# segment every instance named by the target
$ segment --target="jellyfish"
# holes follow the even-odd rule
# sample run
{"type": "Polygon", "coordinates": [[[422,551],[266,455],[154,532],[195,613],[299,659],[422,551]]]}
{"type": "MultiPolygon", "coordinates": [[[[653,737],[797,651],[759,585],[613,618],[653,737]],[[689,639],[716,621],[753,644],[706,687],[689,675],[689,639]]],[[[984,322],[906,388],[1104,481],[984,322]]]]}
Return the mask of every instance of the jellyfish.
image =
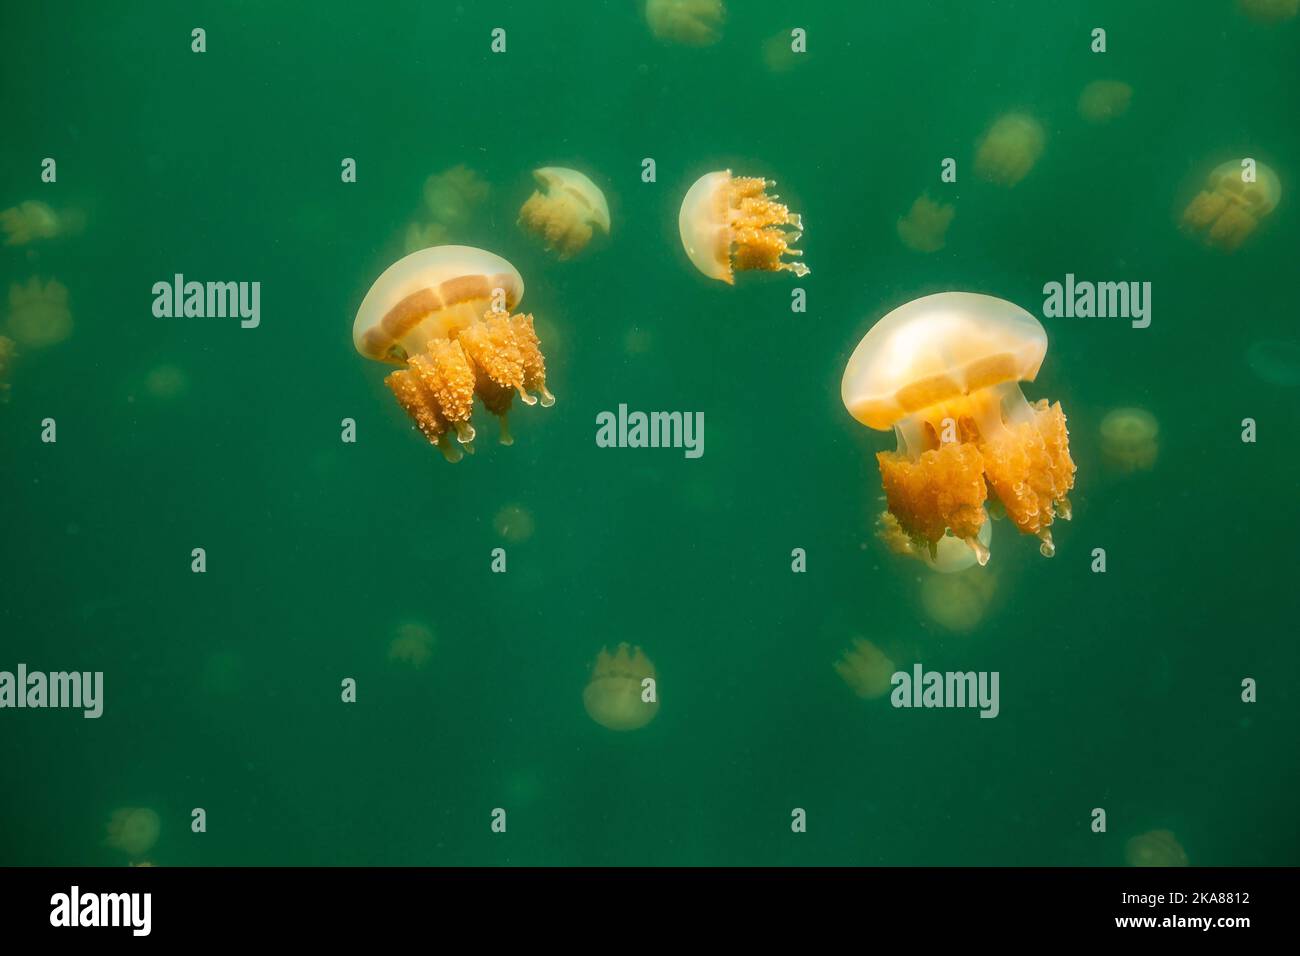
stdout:
{"type": "Polygon", "coordinates": [[[1252,344],[1247,351],[1247,362],[1252,371],[1263,380],[1274,385],[1289,387],[1300,385],[1300,343],[1292,341],[1264,339],[1252,344]]]}
{"type": "Polygon", "coordinates": [[[507,417],[516,391],[528,406],[538,402],[529,392],[538,391],[543,408],[552,405],[555,399],[546,388],[544,359],[530,314],[509,314],[525,292],[522,278],[510,263],[491,252],[464,246],[441,246],[413,252],[389,267],[371,286],[356,315],[353,332],[355,349],[364,357],[401,366],[384,381],[428,441],[438,447],[450,462],[461,459],[461,448],[472,452],[475,430],[471,420],[474,395],[501,421],[501,444],[511,444],[507,417]]]}
{"type": "Polygon", "coordinates": [[[856,695],[864,699],[876,699],[888,693],[895,668],[894,662],[874,644],[864,639],[854,638],[851,646],[833,665],[839,675],[856,695]]]}
{"type": "Polygon", "coordinates": [[[597,723],[609,729],[619,731],[635,730],[648,724],[656,715],[659,708],[654,665],[640,648],[621,643],[612,654],[603,647],[593,664],[590,679],[583,693],[584,706],[589,716],[597,723]]]}
{"type": "Polygon", "coordinates": [[[946,233],[955,214],[954,206],[947,204],[939,204],[930,199],[928,195],[923,195],[915,200],[907,216],[897,221],[897,233],[906,246],[916,252],[929,253],[944,249],[946,233]]]}
{"type": "Polygon", "coordinates": [[[519,505],[507,505],[499,510],[494,519],[494,527],[498,535],[511,543],[519,543],[530,539],[534,533],[535,525],[533,517],[527,509],[519,505]]]}
{"type": "Polygon", "coordinates": [[[955,573],[926,576],[921,585],[920,602],[927,617],[948,631],[959,634],[966,634],[975,630],[983,620],[997,588],[997,580],[989,571],[976,568],[955,573]]]}
{"type": "Polygon", "coordinates": [[[5,232],[5,245],[14,246],[27,244],[40,239],[50,239],[79,232],[84,224],[84,218],[80,211],[70,210],[61,214],[56,212],[44,202],[30,200],[0,212],[0,228],[5,232]]]}
{"type": "Polygon", "coordinates": [[[1078,106],[1079,114],[1086,120],[1095,124],[1102,124],[1125,114],[1129,108],[1133,91],[1130,85],[1121,81],[1107,80],[1096,80],[1086,85],[1079,97],[1078,106]]]}
{"type": "Polygon", "coordinates": [[[1190,865],[1185,851],[1171,831],[1162,829],[1148,832],[1129,839],[1125,846],[1125,858],[1128,865],[1136,867],[1184,867],[1190,865]]]}
{"type": "Polygon", "coordinates": [[[533,172],[540,189],[533,192],[520,209],[519,223],[543,239],[548,249],[556,251],[561,260],[569,259],[586,247],[596,228],[606,235],[610,233],[610,214],[604,194],[587,176],[575,170],[559,167],[542,167],[533,172]]]}
{"type": "Polygon", "coordinates": [[[490,186],[477,173],[463,164],[459,164],[440,173],[430,175],[424,184],[423,193],[425,204],[434,221],[449,227],[463,226],[469,221],[474,211],[490,194],[490,186]]]}
{"type": "Polygon", "coordinates": [[[784,30],[764,41],[762,55],[766,68],[773,73],[788,73],[804,62],[809,54],[795,51],[792,45],[793,39],[791,30],[784,30]]]}
{"type": "Polygon", "coordinates": [[[10,384],[9,379],[16,352],[16,347],[13,340],[5,336],[0,335],[0,403],[8,402],[10,394],[10,384]]]}
{"type": "Polygon", "coordinates": [[[431,658],[436,639],[431,629],[424,624],[412,621],[406,621],[398,625],[389,646],[388,653],[389,661],[407,663],[417,670],[423,668],[431,658]]]}
{"type": "Polygon", "coordinates": [[[1111,469],[1124,473],[1149,471],[1154,467],[1158,452],[1157,442],[1159,426],[1155,417],[1145,409],[1133,407],[1113,409],[1102,420],[1100,430],[1103,459],[1111,469]]]}
{"type": "Polygon", "coordinates": [[[1295,17],[1300,8],[1300,0],[1238,0],[1238,7],[1248,17],[1261,23],[1279,23],[1295,17]]]}
{"type": "Polygon", "coordinates": [[[124,853],[133,858],[139,857],[148,852],[156,843],[160,835],[161,823],[159,815],[152,809],[129,807],[115,810],[111,815],[107,827],[106,845],[124,853]]]}
{"type": "Polygon", "coordinates": [[[1209,175],[1202,190],[1187,207],[1182,218],[1182,226],[1189,233],[1200,236],[1206,245],[1214,246],[1226,252],[1233,252],[1246,240],[1278,204],[1281,194],[1280,182],[1276,174],[1262,163],[1243,165],[1237,161],[1231,160],[1217,166],[1209,175]],[[1254,181],[1246,182],[1245,177],[1249,169],[1254,169],[1254,181]]]}
{"type": "Polygon", "coordinates": [[[17,343],[27,348],[41,348],[60,343],[69,337],[72,327],[71,315],[68,306],[68,291],[61,283],[53,279],[45,283],[33,276],[26,284],[12,283],[9,290],[8,331],[17,343]]]}
{"type": "MultiPolygon", "coordinates": [[[[918,544],[915,538],[905,532],[894,515],[886,510],[879,515],[877,525],[877,537],[894,553],[918,559],[940,574],[949,574],[966,569],[977,563],[977,550],[970,547],[949,533],[940,538],[932,551],[928,544],[918,544]]],[[[977,539],[981,551],[987,552],[991,547],[992,522],[985,519],[980,526],[977,539]]]]}
{"type": "Polygon", "coordinates": [[[434,246],[445,245],[451,237],[452,231],[448,226],[440,222],[431,222],[413,221],[407,225],[403,238],[403,249],[405,255],[434,246]]]}
{"type": "Polygon", "coordinates": [[[1039,158],[1044,148],[1045,134],[1041,124],[1030,115],[1022,113],[1008,113],[995,121],[978,144],[975,165],[976,172],[981,178],[1008,187],[1014,186],[1028,174],[1039,158]]]}
{"type": "Polygon", "coordinates": [[[1027,403],[1018,382],[1035,380],[1047,348],[1046,332],[1033,316],[1008,301],[981,294],[948,291],[913,300],[887,314],[868,331],[851,355],[842,380],[842,399],[850,415],[869,428],[895,431],[897,451],[877,453],[888,510],[903,531],[935,558],[939,541],[949,533],[969,547],[984,566],[990,553],[978,536],[988,517],[984,504],[990,490],[1020,532],[1039,536],[1044,557],[1055,553],[1050,527],[1056,517],[1070,518],[1067,494],[1074,484],[1075,466],[1069,454],[1065,416],[1059,403],[1027,403]]]}
{"type": "Polygon", "coordinates": [[[725,18],[725,11],[722,0],[647,0],[645,13],[648,25],[656,38],[693,46],[705,46],[715,43],[719,38],[722,25],[725,18]]]}
{"type": "Polygon", "coordinates": [[[686,253],[697,269],[708,277],[734,285],[734,271],[789,271],[800,277],[809,274],[809,269],[800,261],[784,262],[782,256],[801,256],[802,252],[789,246],[803,235],[801,218],[776,201],[779,197],[767,194],[767,189],[776,183],[761,178],[733,177],[729,169],[705,174],[690,187],[683,201],[679,215],[679,230],[686,253]]]}
{"type": "Polygon", "coordinates": [[[154,367],[147,372],[144,381],[145,392],[152,398],[167,401],[182,397],[189,389],[189,379],[185,372],[176,366],[164,363],[154,367]]]}

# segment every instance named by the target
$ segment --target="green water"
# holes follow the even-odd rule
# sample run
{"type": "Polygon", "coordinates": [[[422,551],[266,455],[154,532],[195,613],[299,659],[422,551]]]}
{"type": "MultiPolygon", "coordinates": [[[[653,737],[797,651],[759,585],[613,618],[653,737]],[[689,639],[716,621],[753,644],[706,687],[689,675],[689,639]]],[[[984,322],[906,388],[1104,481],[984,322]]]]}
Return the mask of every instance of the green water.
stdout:
{"type": "Polygon", "coordinates": [[[55,278],[67,286],[74,331],[57,346],[20,349],[0,417],[0,669],[104,671],[104,716],[57,710],[0,710],[0,863],[123,865],[128,856],[103,844],[113,809],[149,806],[162,817],[157,865],[320,864],[1122,864],[1126,839],[1152,829],[1172,830],[1194,864],[1296,864],[1296,541],[1300,539],[1300,393],[1253,372],[1245,353],[1260,340],[1294,341],[1299,21],[1258,27],[1224,1],[803,4],[734,1],[720,42],[700,49],[655,41],[633,2],[394,4],[141,3],[5,5],[0,208],[35,199],[86,214],[82,234],[0,249],[0,281],[55,278]],[[996,294],[1041,316],[1043,284],[1078,278],[1152,282],[1152,325],[1139,331],[1122,319],[1044,319],[1051,347],[1028,396],[1063,403],[1078,471],[1072,524],[1057,524],[1054,559],[1002,521],[993,538],[993,596],[968,633],[943,628],[921,603],[926,567],[886,552],[873,536],[882,493],[874,454],[893,440],[855,424],[838,397],[845,360],[874,320],[909,299],[953,288],[996,294]],[[427,176],[463,162],[491,185],[490,197],[454,240],[505,255],[525,277],[557,405],[515,409],[513,447],[498,446],[484,412],[477,455],[451,466],[418,435],[350,338],[353,316],[370,283],[399,256],[427,176]],[[679,201],[699,174],[725,167],[770,178],[804,221],[808,278],[748,274],[730,288],[692,270],[676,234],[679,201]],[[855,697],[830,666],[855,635],[877,642],[904,667],[1000,672],[1000,712],[901,709],[855,697]],[[1212,163],[1247,154],[1271,165],[1283,180],[1283,203],[1234,256],[1206,249],[1177,231],[1177,213],[1212,163]],[[540,165],[581,167],[607,192],[613,235],[562,264],[514,221],[540,165]],[[660,712],[646,729],[614,734],[585,715],[581,694],[597,650],[625,641],[643,646],[658,668],[660,712]],[[595,447],[595,416],[618,408],[704,412],[705,454],[595,447]],[[260,281],[262,321],[153,317],[151,287],[179,272],[199,281],[260,281]],[[974,143],[994,117],[1027,109],[1048,131],[1043,158],[1014,189],[973,176],[974,143]],[[1107,410],[1145,406],[1161,423],[1156,468],[1125,478],[1104,469],[1098,427],[1107,410]],[[894,224],[924,190],[957,208],[944,250],[927,256],[902,247],[894,224]],[[1110,125],[1090,126],[1075,111],[1080,89],[1099,77],[1132,84],[1133,108],[1110,125]],[[423,622],[437,637],[425,668],[388,660],[389,643],[403,621],[423,622]],[[769,69],[763,43],[800,26],[809,50],[787,73],[769,69]],[[506,542],[494,520],[509,505],[532,515],[532,537],[506,542]],[[958,159],[958,183],[939,183],[941,158],[958,159]],[[1108,53],[1089,52],[1092,27],[1108,29],[1108,53]],[[808,290],[807,313],[790,312],[793,286],[808,290]],[[507,29],[507,53],[490,53],[492,28],[507,29]],[[42,158],[57,159],[57,183],[40,183],[42,158]],[[191,28],[207,29],[207,53],[191,53],[191,28]],[[340,182],[342,158],[357,159],[358,182],[340,182]],[[791,549],[807,549],[807,573],[791,573],[791,549]],[[1258,680],[1258,703],[1240,701],[1244,677],[1258,680]],[[206,549],[207,573],[191,573],[191,549],[206,549]],[[508,572],[490,572],[495,547],[507,548],[508,572]],[[356,419],[357,443],[340,441],[341,419],[356,419]],[[190,832],[194,807],[207,810],[207,833],[190,832]],[[1107,833],[1090,832],[1094,807],[1107,810],[1107,833]],[[491,832],[492,809],[508,811],[507,833],[491,832]],[[1244,417],[1258,421],[1258,442],[1241,442],[1244,417]],[[357,681],[357,703],[339,700],[344,677],[357,681]],[[807,810],[807,833],[791,832],[792,809],[807,810]],[[56,419],[57,443],[41,442],[42,419],[56,419]],[[1106,549],[1107,573],[1091,572],[1093,548],[1106,549]]]}

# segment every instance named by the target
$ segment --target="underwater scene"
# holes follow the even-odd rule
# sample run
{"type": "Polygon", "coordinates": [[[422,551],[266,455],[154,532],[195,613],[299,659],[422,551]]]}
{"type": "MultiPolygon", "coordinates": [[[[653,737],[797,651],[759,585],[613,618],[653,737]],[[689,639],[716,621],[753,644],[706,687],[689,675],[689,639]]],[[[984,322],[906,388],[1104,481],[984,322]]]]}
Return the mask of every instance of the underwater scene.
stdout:
{"type": "Polygon", "coordinates": [[[5,124],[0,170],[0,866],[1290,866],[1299,862],[1296,542],[1300,540],[1300,347],[1293,268],[1300,245],[1300,0],[881,0],[875,3],[654,0],[118,4],[54,1],[0,9],[5,124]]]}

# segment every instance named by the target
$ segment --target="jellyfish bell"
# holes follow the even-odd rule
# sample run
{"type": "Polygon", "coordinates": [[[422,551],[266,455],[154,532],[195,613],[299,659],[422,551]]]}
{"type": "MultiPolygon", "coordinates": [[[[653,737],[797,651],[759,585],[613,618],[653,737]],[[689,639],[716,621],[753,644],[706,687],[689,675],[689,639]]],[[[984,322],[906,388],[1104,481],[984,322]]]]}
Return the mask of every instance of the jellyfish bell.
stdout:
{"type": "Polygon", "coordinates": [[[1100,425],[1100,431],[1103,459],[1109,467],[1120,472],[1150,471],[1154,466],[1158,453],[1159,424],[1154,415],[1142,408],[1131,407],[1114,409],[1105,416],[1100,425]]]}
{"type": "Polygon", "coordinates": [[[624,731],[639,729],[647,724],[656,716],[659,706],[654,665],[640,648],[621,643],[612,654],[603,648],[593,664],[590,679],[583,693],[584,706],[589,716],[597,723],[611,730],[624,731]]]}
{"type": "Polygon", "coordinates": [[[1184,849],[1171,831],[1162,829],[1147,832],[1129,839],[1125,846],[1125,857],[1127,865],[1137,867],[1184,867],[1190,864],[1184,849]]]}
{"type": "Polygon", "coordinates": [[[1080,95],[1078,103],[1078,112],[1086,120],[1095,124],[1106,123],[1125,114],[1129,109],[1133,91],[1130,85],[1121,81],[1107,80],[1095,80],[1086,85],[1080,95]]]}
{"type": "Polygon", "coordinates": [[[725,18],[725,9],[721,0],[646,0],[645,14],[648,25],[656,38],[693,46],[705,46],[715,43],[719,38],[722,25],[725,18]]]}
{"type": "Polygon", "coordinates": [[[888,511],[919,548],[934,548],[948,533],[965,543],[984,565],[990,556],[978,537],[988,518],[984,506],[990,489],[1021,532],[1039,536],[1044,557],[1055,553],[1050,528],[1055,517],[1069,518],[1068,492],[1073,486],[1075,467],[1069,455],[1065,417],[1059,404],[1027,403],[1018,383],[1035,379],[1047,350],[1047,335],[1038,320],[1015,304],[987,295],[947,291],[911,301],[887,314],[870,329],[850,356],[842,381],[842,399],[851,416],[871,429],[895,432],[897,451],[877,453],[888,511]]]}
{"type": "Polygon", "coordinates": [[[980,525],[975,547],[956,538],[950,531],[936,542],[920,542],[903,530],[896,517],[887,510],[878,516],[877,536],[892,552],[920,560],[932,570],[942,574],[949,574],[964,570],[978,563],[979,557],[990,553],[993,522],[986,519],[980,525]]]}
{"type": "Polygon", "coordinates": [[[596,229],[609,236],[611,225],[609,209],[604,194],[589,177],[575,170],[559,167],[542,167],[533,172],[539,187],[520,208],[519,223],[544,240],[548,248],[556,251],[561,260],[569,259],[586,247],[596,229]]]}
{"type": "Polygon", "coordinates": [[[471,420],[475,394],[501,422],[502,443],[511,443],[507,417],[516,392],[528,406],[538,402],[529,392],[537,391],[544,408],[555,402],[545,383],[545,365],[531,314],[510,314],[523,296],[524,282],[516,269],[506,260],[490,252],[466,246],[440,246],[414,252],[393,264],[374,282],[361,304],[354,321],[353,338],[357,351],[367,358],[400,366],[384,380],[425,437],[452,462],[461,458],[460,446],[472,452],[475,430],[471,420]]]}
{"type": "Polygon", "coordinates": [[[975,162],[975,171],[983,179],[1008,187],[1016,185],[1029,173],[1041,155],[1046,137],[1042,125],[1033,117],[1024,113],[1014,112],[999,117],[986,132],[978,144],[975,162]]]}
{"type": "Polygon", "coordinates": [[[983,620],[997,591],[997,580],[989,570],[970,568],[945,575],[927,575],[921,584],[920,603],[927,617],[946,630],[958,634],[967,634],[975,630],[983,620]]]}
{"type": "Polygon", "coordinates": [[[68,289],[56,280],[43,281],[33,276],[26,284],[12,283],[9,290],[8,332],[18,344],[28,348],[42,348],[57,344],[67,339],[72,332],[72,319],[68,305],[68,289]]]}
{"type": "Polygon", "coordinates": [[[810,272],[802,261],[783,261],[783,256],[801,256],[802,252],[789,246],[802,236],[802,219],[766,192],[774,183],[761,178],[733,177],[730,169],[708,173],[698,179],[687,192],[679,213],[679,230],[684,249],[693,265],[707,277],[733,285],[735,271],[789,271],[800,277],[810,272]]]}
{"type": "Polygon", "coordinates": [[[863,699],[875,699],[883,696],[889,692],[895,667],[894,663],[881,649],[871,642],[861,638],[853,638],[852,645],[833,665],[837,673],[857,696],[863,699]]]}
{"type": "Polygon", "coordinates": [[[1275,172],[1263,163],[1244,164],[1242,160],[1230,160],[1215,167],[1206,179],[1201,189],[1184,210],[1181,222],[1184,231],[1201,239],[1203,243],[1226,252],[1234,252],[1258,228],[1262,220],[1273,212],[1281,199],[1281,184],[1275,172]],[[1253,170],[1254,178],[1249,182],[1244,178],[1248,170],[1253,170]]]}
{"type": "Polygon", "coordinates": [[[955,214],[954,207],[950,204],[935,203],[928,195],[921,195],[913,204],[907,216],[898,220],[896,228],[900,239],[908,248],[916,252],[929,253],[944,249],[948,229],[955,214]]]}
{"type": "Polygon", "coordinates": [[[153,809],[128,807],[115,810],[111,815],[107,826],[106,845],[127,854],[131,857],[139,857],[148,852],[157,842],[161,829],[161,819],[153,809]]]}

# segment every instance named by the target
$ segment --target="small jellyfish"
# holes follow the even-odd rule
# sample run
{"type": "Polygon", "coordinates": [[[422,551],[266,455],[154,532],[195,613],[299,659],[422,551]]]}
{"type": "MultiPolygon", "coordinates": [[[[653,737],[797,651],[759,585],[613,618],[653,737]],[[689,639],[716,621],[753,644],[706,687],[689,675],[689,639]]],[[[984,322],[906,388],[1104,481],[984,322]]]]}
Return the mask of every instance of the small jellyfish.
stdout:
{"type": "Polygon", "coordinates": [[[16,347],[13,340],[5,336],[0,336],[0,403],[7,402],[10,396],[11,385],[9,380],[13,363],[16,355],[16,347]]]}
{"type": "Polygon", "coordinates": [[[388,648],[388,661],[410,664],[414,669],[422,669],[431,658],[436,641],[435,636],[430,628],[424,624],[412,621],[407,621],[398,625],[388,648]]]}
{"type": "Polygon", "coordinates": [[[802,252],[789,246],[803,236],[801,218],[776,201],[779,197],[767,194],[767,189],[776,183],[760,178],[732,177],[730,169],[708,173],[699,178],[688,190],[679,212],[679,230],[686,253],[697,269],[708,277],[734,285],[734,271],[789,271],[800,277],[809,274],[809,269],[801,261],[785,262],[781,256],[801,256],[802,252]]]}
{"type": "Polygon", "coordinates": [[[793,38],[791,30],[784,30],[764,42],[762,50],[763,61],[767,69],[773,73],[788,73],[807,60],[808,52],[796,52],[793,46],[793,38]]]}
{"type": "Polygon", "coordinates": [[[898,220],[897,231],[902,242],[913,251],[924,253],[936,252],[944,248],[947,231],[955,214],[953,205],[936,203],[926,195],[921,195],[913,204],[907,216],[898,220]]]}
{"type": "Polygon", "coordinates": [[[1270,384],[1286,387],[1294,387],[1300,384],[1300,343],[1292,341],[1265,339],[1252,344],[1247,351],[1247,362],[1252,371],[1259,377],[1270,384]]]}
{"type": "Polygon", "coordinates": [[[154,846],[160,836],[161,822],[159,815],[151,809],[130,807],[117,809],[111,815],[107,827],[106,845],[124,853],[133,858],[141,857],[154,846]]]}
{"type": "Polygon", "coordinates": [[[1300,0],[1238,0],[1238,8],[1248,17],[1261,23],[1279,23],[1295,17],[1300,8],[1300,0]]]}
{"type": "Polygon", "coordinates": [[[548,249],[556,251],[561,260],[568,260],[587,246],[596,228],[606,235],[610,233],[610,214],[604,193],[586,176],[575,170],[558,167],[544,167],[533,171],[539,187],[524,203],[519,212],[519,223],[543,239],[548,249]]]}
{"type": "Polygon", "coordinates": [[[980,294],[947,291],[911,301],[887,314],[868,331],[849,358],[842,381],[842,402],[853,417],[867,427],[895,432],[897,451],[877,453],[887,505],[902,531],[935,558],[939,542],[949,533],[968,546],[983,566],[990,554],[978,535],[988,519],[984,505],[991,490],[1020,532],[1039,536],[1044,557],[1054,553],[1050,527],[1056,517],[1070,518],[1067,494],[1074,484],[1075,466],[1069,454],[1065,416],[1059,403],[1027,402],[1018,383],[1035,379],[1046,352],[1048,337],[1034,316],[1007,301],[980,294]]]}
{"type": "Polygon", "coordinates": [[[1280,181],[1272,169],[1261,163],[1243,165],[1239,161],[1231,160],[1217,166],[1209,175],[1202,190],[1185,209],[1182,220],[1184,230],[1201,238],[1205,244],[1230,252],[1235,251],[1276,207],[1281,197],[1280,181]],[[1245,177],[1253,170],[1253,181],[1246,182],[1245,177]]]}
{"type": "Polygon", "coordinates": [[[446,225],[440,222],[413,221],[407,225],[403,238],[403,250],[405,255],[430,247],[447,244],[452,234],[452,230],[446,225]]]}
{"type": "Polygon", "coordinates": [[[10,246],[23,245],[42,239],[50,239],[79,232],[84,224],[84,218],[79,211],[72,210],[59,214],[43,202],[30,200],[0,212],[0,228],[5,232],[5,244],[10,246]]]}
{"type": "Polygon", "coordinates": [[[972,548],[949,533],[944,535],[932,549],[926,544],[918,544],[915,538],[903,531],[896,517],[887,510],[878,516],[877,537],[894,553],[918,559],[940,574],[949,574],[966,569],[977,563],[977,554],[990,551],[993,522],[985,519],[980,526],[977,539],[980,549],[972,548]]]}
{"type": "Polygon", "coordinates": [[[1014,186],[1028,174],[1039,158],[1044,148],[1045,134],[1042,125],[1031,116],[1023,113],[1011,113],[1002,116],[987,130],[977,148],[975,171],[981,178],[1003,186],[1014,186]]]}
{"type": "Polygon", "coordinates": [[[176,366],[168,364],[160,364],[149,370],[145,376],[144,385],[145,392],[152,398],[165,401],[177,399],[187,392],[189,385],[189,379],[185,372],[176,366]]]}
{"type": "Polygon", "coordinates": [[[656,715],[659,707],[655,668],[640,647],[632,647],[622,642],[612,654],[603,648],[593,664],[590,679],[583,693],[584,706],[589,716],[597,723],[609,729],[619,731],[635,730],[648,724],[656,715]]]}
{"type": "Polygon", "coordinates": [[[1086,120],[1095,124],[1103,124],[1121,116],[1129,110],[1133,91],[1130,85],[1121,81],[1107,80],[1095,80],[1087,85],[1080,94],[1078,105],[1078,113],[1086,120]]]}
{"type": "Polygon", "coordinates": [[[837,673],[857,696],[864,699],[876,699],[888,693],[895,668],[894,662],[874,644],[864,639],[854,638],[851,646],[833,665],[837,673]]]}
{"type": "Polygon", "coordinates": [[[958,573],[926,576],[921,585],[920,602],[927,617],[948,631],[958,634],[966,634],[975,630],[984,619],[997,588],[997,579],[987,570],[972,568],[958,573]]]}
{"type": "Polygon", "coordinates": [[[1103,461],[1112,469],[1122,473],[1149,471],[1154,467],[1158,453],[1158,422],[1152,414],[1143,408],[1115,408],[1103,418],[1100,428],[1103,461]]]}
{"type": "Polygon", "coordinates": [[[532,515],[527,509],[519,505],[508,505],[501,508],[494,517],[494,528],[499,536],[512,543],[518,543],[529,540],[534,533],[535,525],[532,515]]]}
{"type": "Polygon", "coordinates": [[[390,266],[370,287],[356,315],[353,332],[354,346],[363,357],[401,366],[384,381],[424,435],[450,462],[461,459],[461,448],[472,452],[475,430],[471,420],[474,395],[500,420],[502,444],[511,444],[507,418],[516,391],[528,406],[538,402],[529,392],[538,391],[543,408],[552,405],[555,399],[546,388],[544,359],[530,314],[510,314],[524,294],[523,280],[511,263],[492,253],[466,246],[441,246],[414,252],[390,266]]]}
{"type": "Polygon", "coordinates": [[[68,338],[72,329],[72,319],[68,306],[68,291],[61,283],[53,279],[46,283],[33,276],[26,285],[12,283],[9,290],[8,331],[17,343],[28,348],[41,348],[60,343],[68,338]]]}
{"type": "Polygon", "coordinates": [[[471,218],[475,210],[490,194],[490,186],[476,172],[461,164],[428,177],[423,188],[424,202],[434,221],[447,227],[457,227],[465,225],[471,218]]]}
{"type": "Polygon", "coordinates": [[[1129,839],[1125,846],[1125,860],[1128,865],[1136,867],[1184,867],[1190,865],[1185,851],[1171,831],[1162,829],[1148,832],[1129,839]]]}
{"type": "Polygon", "coordinates": [[[719,38],[725,15],[725,11],[722,0],[647,0],[645,14],[648,25],[656,38],[693,46],[705,46],[715,43],[719,38]]]}

